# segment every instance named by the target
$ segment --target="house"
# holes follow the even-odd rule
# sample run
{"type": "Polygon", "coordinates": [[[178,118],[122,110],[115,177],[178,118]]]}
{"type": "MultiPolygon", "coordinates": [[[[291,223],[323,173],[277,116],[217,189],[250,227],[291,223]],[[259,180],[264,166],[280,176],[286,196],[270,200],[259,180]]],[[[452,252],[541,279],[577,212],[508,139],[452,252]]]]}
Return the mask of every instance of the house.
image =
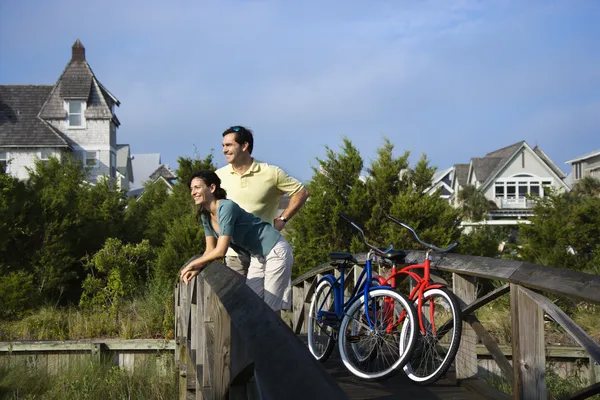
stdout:
{"type": "Polygon", "coordinates": [[[161,180],[166,184],[169,191],[171,190],[176,179],[176,174],[170,169],[168,164],[162,164],[160,153],[152,153],[148,154],[133,154],[131,158],[132,164],[133,174],[135,178],[129,188],[127,195],[138,199],[142,194],[144,190],[144,185],[148,182],[154,182],[161,180]]]}
{"type": "Polygon", "coordinates": [[[572,182],[573,184],[584,177],[589,176],[600,179],[600,150],[597,150],[575,158],[571,160],[566,161],[566,164],[571,164],[571,170],[572,182]]]}
{"type": "Polygon", "coordinates": [[[454,173],[454,169],[455,168],[451,167],[441,171],[437,171],[432,178],[432,183],[429,188],[424,191],[431,196],[439,190],[439,195],[440,197],[449,201],[452,196],[454,192],[452,188],[452,181],[454,173]]]}
{"type": "MultiPolygon", "coordinates": [[[[85,48],[78,39],[72,46],[72,57],[54,85],[0,85],[0,160],[7,173],[20,179],[28,179],[27,168],[33,168],[36,159],[45,160],[52,156],[60,158],[67,153],[80,158],[85,166],[89,167],[91,182],[95,182],[101,176],[117,179],[118,159],[117,130],[120,124],[115,112],[115,107],[120,105],[120,101],[101,84],[87,62],[85,56],[85,48]]],[[[131,171],[127,169],[127,161],[122,157],[121,174],[124,178],[117,180],[125,184],[133,180],[131,176],[125,176],[131,171]]]]}
{"type": "Polygon", "coordinates": [[[466,185],[472,185],[481,190],[487,199],[494,203],[496,207],[490,213],[489,219],[494,220],[520,219],[532,216],[533,203],[527,196],[544,196],[548,187],[561,191],[569,191],[569,187],[564,181],[566,176],[539,147],[531,148],[524,140],[487,154],[480,158],[472,158],[469,164],[458,164],[454,166],[454,172],[451,186],[454,194],[451,204],[458,205],[456,197],[461,189],[466,185]]]}

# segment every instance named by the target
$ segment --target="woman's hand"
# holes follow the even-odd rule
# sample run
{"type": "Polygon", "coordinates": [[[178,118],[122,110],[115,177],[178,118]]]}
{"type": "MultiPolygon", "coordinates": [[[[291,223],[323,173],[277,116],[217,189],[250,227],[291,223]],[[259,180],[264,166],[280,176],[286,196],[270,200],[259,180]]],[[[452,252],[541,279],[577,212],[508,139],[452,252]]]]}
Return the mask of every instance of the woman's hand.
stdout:
{"type": "Polygon", "coordinates": [[[196,266],[188,265],[180,271],[180,278],[182,282],[187,284],[188,283],[197,275],[198,275],[201,269],[201,266],[196,266]]]}

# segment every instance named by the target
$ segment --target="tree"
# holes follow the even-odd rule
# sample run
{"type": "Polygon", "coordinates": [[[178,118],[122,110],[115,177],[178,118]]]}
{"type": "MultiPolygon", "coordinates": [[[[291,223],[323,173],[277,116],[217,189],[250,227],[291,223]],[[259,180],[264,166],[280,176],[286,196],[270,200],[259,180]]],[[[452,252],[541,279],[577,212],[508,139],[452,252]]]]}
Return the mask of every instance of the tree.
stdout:
{"type": "Polygon", "coordinates": [[[432,167],[424,152],[414,168],[410,170],[408,176],[409,182],[414,188],[418,192],[423,192],[429,188],[432,183],[432,179],[436,171],[437,167],[432,167]]]}
{"type": "Polygon", "coordinates": [[[569,193],[552,193],[536,200],[536,204],[533,210],[535,215],[531,219],[531,224],[520,226],[519,237],[520,244],[519,257],[524,260],[544,265],[591,272],[598,271],[597,259],[600,248],[600,198],[591,196],[583,196],[576,192],[569,193]]]}
{"type": "Polygon", "coordinates": [[[485,196],[482,191],[477,188],[473,185],[467,184],[458,193],[458,199],[463,217],[471,221],[480,221],[484,219],[492,208],[489,200],[485,196]]]}
{"type": "Polygon", "coordinates": [[[298,275],[309,270],[326,261],[328,252],[350,250],[350,244],[357,234],[347,223],[337,216],[337,212],[344,212],[355,218],[357,223],[363,224],[366,213],[365,201],[366,193],[364,184],[360,179],[363,163],[361,156],[349,139],[344,137],[341,152],[338,154],[326,146],[326,159],[317,159],[319,167],[313,168],[314,174],[307,186],[311,196],[297,215],[292,219],[289,227],[290,235],[290,242],[294,249],[294,274],[298,275]]]}
{"type": "Polygon", "coordinates": [[[573,188],[574,193],[579,195],[590,196],[600,196],[600,179],[590,176],[586,176],[576,182],[573,188]]]}
{"type": "Polygon", "coordinates": [[[395,198],[402,190],[406,190],[409,182],[400,180],[400,172],[408,168],[408,162],[409,152],[405,151],[403,155],[398,158],[394,158],[393,153],[393,144],[386,138],[384,138],[384,143],[382,147],[377,150],[378,158],[373,162],[368,170],[369,175],[366,181],[367,201],[370,210],[365,227],[370,237],[376,243],[381,243],[384,238],[380,228],[383,224],[388,223],[384,215],[389,212],[395,198]]]}

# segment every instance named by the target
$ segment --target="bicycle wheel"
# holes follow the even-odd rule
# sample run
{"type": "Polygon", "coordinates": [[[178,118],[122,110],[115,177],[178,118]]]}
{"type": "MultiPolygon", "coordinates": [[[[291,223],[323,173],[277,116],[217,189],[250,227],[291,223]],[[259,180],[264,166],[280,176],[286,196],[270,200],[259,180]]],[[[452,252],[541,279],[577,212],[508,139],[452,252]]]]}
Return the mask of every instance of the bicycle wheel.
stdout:
{"type": "MultiPolygon", "coordinates": [[[[454,360],[459,347],[462,330],[462,322],[459,304],[454,294],[445,289],[430,289],[425,291],[421,310],[425,332],[419,331],[418,339],[409,361],[404,367],[404,371],[411,380],[420,385],[426,385],[437,381],[448,369],[454,360]]],[[[403,346],[405,336],[411,334],[406,327],[406,332],[402,331],[402,337],[399,344],[403,346]]],[[[419,312],[417,305],[418,300],[415,300],[415,306],[419,312]]]]}
{"type": "Polygon", "coordinates": [[[416,342],[417,331],[415,328],[416,312],[410,301],[403,295],[388,289],[376,289],[369,292],[368,303],[365,308],[365,296],[361,295],[348,307],[341,321],[338,340],[340,356],[348,370],[359,378],[370,380],[386,378],[408,361],[412,349],[416,342]],[[399,343],[403,326],[407,326],[404,338],[404,346],[400,347],[399,343]]]}
{"type": "Polygon", "coordinates": [[[334,294],[332,285],[329,281],[323,280],[317,287],[311,301],[310,305],[308,321],[308,346],[310,351],[317,360],[323,362],[329,357],[334,347],[334,328],[324,323],[322,318],[317,318],[320,311],[323,312],[334,314],[334,294]]]}

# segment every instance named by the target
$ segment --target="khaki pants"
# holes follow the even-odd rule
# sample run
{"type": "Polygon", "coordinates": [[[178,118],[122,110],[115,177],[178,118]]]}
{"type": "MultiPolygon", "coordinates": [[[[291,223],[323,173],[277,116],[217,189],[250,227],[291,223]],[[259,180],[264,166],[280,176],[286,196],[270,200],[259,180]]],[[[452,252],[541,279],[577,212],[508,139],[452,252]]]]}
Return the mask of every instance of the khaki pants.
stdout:
{"type": "Polygon", "coordinates": [[[250,257],[243,254],[239,254],[232,251],[231,253],[232,255],[227,254],[225,258],[225,264],[230,268],[242,275],[247,276],[248,271],[250,263],[250,257]]]}
{"type": "Polygon", "coordinates": [[[247,276],[247,284],[259,297],[263,298],[266,304],[274,311],[286,310],[291,309],[292,296],[291,283],[291,279],[293,260],[292,248],[282,236],[270,252],[266,257],[262,257],[252,256],[247,276]]]}

